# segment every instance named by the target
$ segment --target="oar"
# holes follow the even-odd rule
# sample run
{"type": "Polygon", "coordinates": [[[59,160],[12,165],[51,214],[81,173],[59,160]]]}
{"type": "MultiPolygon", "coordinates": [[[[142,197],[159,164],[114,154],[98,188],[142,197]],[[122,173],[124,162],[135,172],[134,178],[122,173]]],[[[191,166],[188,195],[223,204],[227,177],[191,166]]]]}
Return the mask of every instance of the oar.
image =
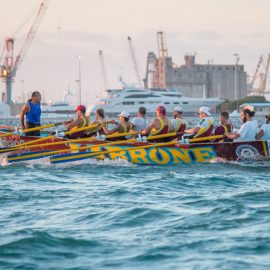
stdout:
{"type": "MultiPolygon", "coordinates": [[[[32,140],[28,142],[22,143],[15,146],[10,147],[0,148],[0,153],[5,153],[15,151],[21,149],[26,149],[36,147],[40,147],[54,145],[65,144],[69,142],[80,142],[89,140],[94,139],[95,141],[95,137],[81,139],[67,140],[59,142],[51,142],[43,144],[38,143],[51,139],[58,137],[55,135],[51,135],[43,138],[32,140]],[[32,146],[30,148],[30,145],[34,145],[32,146]]],[[[79,132],[84,131],[95,128],[99,125],[95,124],[89,126],[80,128],[73,131],[68,131],[64,133],[64,135],[68,135],[79,132]]],[[[136,132],[131,132],[129,133],[121,133],[123,134],[118,133],[110,135],[105,136],[105,138],[112,138],[121,137],[127,135],[135,135],[138,133],[136,132]]]]}
{"type": "Polygon", "coordinates": [[[26,150],[33,148],[47,147],[64,144],[73,143],[78,143],[86,141],[89,141],[89,138],[81,138],[77,139],[73,139],[60,141],[54,142],[45,143],[41,144],[28,145],[24,145],[17,147],[11,147],[3,149],[0,149],[0,153],[4,153],[11,152],[19,150],[28,149],[26,150]]]}
{"type": "Polygon", "coordinates": [[[120,149],[116,149],[104,151],[95,152],[91,153],[84,153],[70,154],[58,156],[54,156],[50,157],[50,160],[51,164],[52,164],[75,161],[85,159],[99,156],[104,154],[108,154],[116,152],[120,152],[132,150],[144,149],[158,147],[167,146],[171,146],[179,143],[177,142],[179,141],[175,141],[171,142],[161,143],[154,144],[150,144],[136,147],[132,147],[120,149]]]}
{"type": "MultiPolygon", "coordinates": [[[[15,151],[21,149],[27,149],[35,147],[39,147],[55,145],[64,144],[71,142],[79,142],[93,140],[97,140],[97,138],[93,137],[81,139],[66,140],[59,142],[51,142],[43,144],[39,144],[40,142],[55,138],[56,138],[56,135],[51,135],[43,138],[38,139],[34,140],[24,143],[19,144],[15,146],[3,148],[0,149],[0,153],[5,153],[15,151]],[[29,146],[32,145],[31,147],[29,146]]],[[[84,131],[95,128],[99,125],[95,124],[89,126],[77,129],[73,131],[68,131],[63,134],[66,135],[70,135],[70,134],[79,132],[84,131]]],[[[105,140],[107,138],[112,138],[121,137],[127,135],[135,135],[139,133],[137,132],[130,132],[128,133],[117,133],[105,136],[105,140]]]]}
{"type": "Polygon", "coordinates": [[[118,137],[122,137],[132,135],[136,135],[139,133],[136,131],[132,131],[134,132],[119,133],[114,133],[109,135],[105,135],[105,139],[115,138],[118,137]]]}
{"type": "MultiPolygon", "coordinates": [[[[132,150],[149,148],[153,147],[166,146],[174,145],[179,143],[179,141],[172,141],[170,142],[153,144],[130,148],[113,150],[108,151],[104,151],[93,153],[85,153],[69,154],[58,156],[52,156],[49,161],[53,164],[73,161],[80,160],[97,156],[110,153],[117,152],[132,150]]],[[[190,139],[189,142],[196,142],[214,139],[220,139],[225,137],[222,135],[214,135],[216,136],[211,136],[199,138],[190,139]]],[[[158,135],[154,136],[149,136],[148,139],[155,139],[162,136],[163,135],[158,135]]]]}
{"type": "MultiPolygon", "coordinates": [[[[8,157],[8,161],[14,162],[18,161],[35,159],[40,158],[41,158],[65,152],[73,151],[73,149],[62,149],[64,150],[48,151],[41,151],[29,153],[26,153],[11,155],[8,157]]],[[[21,148],[12,149],[9,151],[14,151],[16,150],[36,148],[45,146],[46,147],[58,145],[63,144],[74,143],[85,142],[85,141],[90,143],[92,141],[88,139],[90,138],[82,138],[84,139],[79,139],[67,140],[59,142],[55,142],[36,145],[25,146],[19,147],[21,148]]],[[[97,144],[89,146],[82,147],[77,149],[77,150],[81,150],[91,148],[96,146],[100,146],[118,144],[130,142],[134,142],[136,141],[135,137],[134,139],[119,141],[111,142],[107,142],[103,144],[97,144]]],[[[172,135],[176,135],[178,133],[168,133],[170,134],[166,134],[151,136],[147,137],[146,140],[150,140],[162,138],[172,136],[172,135]]],[[[119,133],[120,134],[114,134],[113,137],[122,136],[123,136],[124,133],[119,133]]],[[[134,133],[131,132],[129,133],[125,133],[129,135],[134,133]]],[[[112,138],[112,135],[110,135],[110,138],[112,138]]]]}
{"type": "MultiPolygon", "coordinates": [[[[0,149],[0,153],[2,153],[14,151],[19,149],[23,149],[30,148],[27,146],[35,144],[33,145],[36,147],[42,146],[40,144],[36,145],[36,144],[47,140],[52,139],[58,137],[55,135],[51,135],[43,138],[32,140],[28,142],[19,144],[15,146],[11,147],[4,148],[0,149]]],[[[86,127],[80,128],[77,129],[72,131],[68,131],[64,132],[64,136],[83,131],[93,128],[97,127],[97,124],[93,125],[91,125],[86,127]]],[[[67,141],[63,141],[63,143],[67,143],[67,141]]],[[[44,144],[43,146],[45,146],[44,144]]],[[[48,144],[49,146],[49,143],[48,144]]]]}
{"type": "MultiPolygon", "coordinates": [[[[29,150],[28,149],[40,147],[47,147],[64,144],[72,143],[89,142],[94,141],[90,139],[93,137],[90,138],[83,138],[66,140],[58,142],[51,142],[42,144],[26,145],[24,144],[18,145],[15,147],[4,148],[0,149],[0,153],[5,153],[20,150],[25,149],[29,150]]],[[[152,140],[169,137],[178,135],[183,133],[170,133],[166,134],[152,136],[149,136],[144,139],[148,140],[152,140]]],[[[128,133],[119,133],[112,135],[108,135],[104,137],[107,138],[107,136],[110,136],[110,138],[122,137],[123,135],[124,134],[133,135],[138,133],[132,132],[128,133]]],[[[44,139],[39,139],[41,140],[35,140],[35,142],[39,141],[39,142],[44,139]]],[[[51,136],[48,136],[47,139],[51,136]]],[[[127,141],[126,139],[124,142],[127,141]]],[[[119,141],[115,141],[118,142],[119,144],[119,141]]],[[[53,136],[52,136],[50,137],[55,137],[53,136]]]]}
{"type": "MultiPolygon", "coordinates": [[[[40,130],[49,128],[53,127],[64,124],[62,122],[60,123],[49,124],[45,125],[32,128],[26,129],[23,130],[23,133],[27,132],[31,132],[40,130]]],[[[3,134],[0,134],[0,137],[2,137],[14,135],[14,133],[7,133],[3,134]]]]}
{"type": "MultiPolygon", "coordinates": [[[[192,143],[193,142],[197,142],[209,140],[214,140],[221,139],[225,137],[224,135],[212,135],[212,136],[197,138],[188,139],[186,142],[188,143],[188,142],[192,143]]],[[[181,141],[180,142],[181,144],[181,141]]]]}
{"type": "MultiPolygon", "coordinates": [[[[8,162],[12,163],[21,161],[25,161],[30,160],[43,158],[48,156],[55,155],[61,153],[70,152],[74,151],[74,149],[70,149],[56,150],[57,151],[38,152],[28,153],[12,155],[7,157],[8,162]]],[[[93,148],[98,146],[98,147],[110,145],[115,145],[123,143],[135,142],[136,140],[135,138],[130,140],[118,141],[108,142],[101,144],[90,145],[81,147],[75,150],[79,151],[93,148]]]]}
{"type": "Polygon", "coordinates": [[[0,128],[0,130],[6,129],[5,130],[15,131],[16,130],[15,126],[5,126],[1,125],[0,128]]]}

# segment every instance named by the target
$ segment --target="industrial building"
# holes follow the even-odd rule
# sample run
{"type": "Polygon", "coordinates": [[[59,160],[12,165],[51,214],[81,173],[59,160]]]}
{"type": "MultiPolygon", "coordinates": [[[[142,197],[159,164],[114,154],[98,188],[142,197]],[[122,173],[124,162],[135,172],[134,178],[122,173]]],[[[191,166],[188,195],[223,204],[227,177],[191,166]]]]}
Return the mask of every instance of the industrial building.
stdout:
{"type": "Polygon", "coordinates": [[[159,55],[157,58],[154,52],[148,52],[146,75],[144,82],[146,88],[155,88],[174,89],[182,92],[185,96],[194,97],[218,97],[230,100],[240,99],[247,96],[247,75],[244,69],[244,65],[238,65],[238,59],[234,65],[217,65],[209,62],[207,65],[196,64],[195,59],[196,55],[190,55],[188,54],[184,56],[184,64],[180,66],[174,65],[172,58],[168,56],[168,51],[166,47],[163,32],[158,32],[158,49],[159,55]]]}

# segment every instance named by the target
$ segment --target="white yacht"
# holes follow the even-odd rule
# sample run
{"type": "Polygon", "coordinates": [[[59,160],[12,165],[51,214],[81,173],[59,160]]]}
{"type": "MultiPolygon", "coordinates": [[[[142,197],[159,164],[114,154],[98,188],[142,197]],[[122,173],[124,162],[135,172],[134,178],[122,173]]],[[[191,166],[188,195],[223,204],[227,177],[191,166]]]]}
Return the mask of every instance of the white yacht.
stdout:
{"type": "Polygon", "coordinates": [[[152,89],[152,90],[133,87],[126,87],[122,89],[108,89],[106,92],[106,96],[98,98],[87,108],[87,113],[93,115],[98,108],[103,108],[108,116],[114,116],[124,110],[129,112],[130,114],[135,115],[137,112],[139,107],[142,106],[146,107],[148,115],[153,115],[155,112],[157,107],[161,105],[165,106],[168,112],[172,112],[172,111],[176,106],[180,106],[183,108],[184,114],[195,114],[200,106],[207,106],[214,111],[216,107],[220,104],[224,102],[224,100],[219,98],[195,98],[187,97],[183,96],[181,92],[177,91],[160,89],[152,89]]]}

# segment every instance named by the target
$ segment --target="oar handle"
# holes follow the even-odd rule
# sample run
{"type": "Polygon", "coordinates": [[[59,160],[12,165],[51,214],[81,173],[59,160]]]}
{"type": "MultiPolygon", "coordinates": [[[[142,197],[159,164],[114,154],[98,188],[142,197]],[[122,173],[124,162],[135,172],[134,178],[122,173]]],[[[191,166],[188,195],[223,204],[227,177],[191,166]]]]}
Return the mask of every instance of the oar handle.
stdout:
{"type": "Polygon", "coordinates": [[[197,138],[190,139],[189,142],[198,142],[202,141],[211,140],[221,139],[225,137],[224,135],[214,135],[212,136],[197,138]]]}
{"type": "Polygon", "coordinates": [[[134,132],[119,133],[108,135],[105,136],[106,139],[110,138],[121,137],[131,135],[136,135],[139,133],[136,131],[132,131],[134,132]]]}
{"type": "Polygon", "coordinates": [[[67,131],[66,130],[65,135],[68,135],[79,132],[84,131],[95,128],[99,125],[98,124],[94,124],[92,125],[91,125],[84,127],[73,130],[67,131]]]}
{"type": "Polygon", "coordinates": [[[29,132],[36,131],[48,128],[54,127],[56,125],[54,124],[47,124],[49,125],[45,125],[32,128],[27,129],[23,129],[23,131],[24,133],[29,132]]]}

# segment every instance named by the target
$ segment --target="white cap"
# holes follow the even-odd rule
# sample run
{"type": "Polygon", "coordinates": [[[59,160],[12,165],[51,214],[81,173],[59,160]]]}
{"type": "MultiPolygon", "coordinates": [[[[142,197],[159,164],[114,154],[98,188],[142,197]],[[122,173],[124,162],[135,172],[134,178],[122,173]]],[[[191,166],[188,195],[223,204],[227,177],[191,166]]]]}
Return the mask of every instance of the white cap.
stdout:
{"type": "Polygon", "coordinates": [[[126,111],[122,111],[121,114],[117,115],[120,116],[122,116],[126,118],[130,118],[130,113],[126,111]]]}
{"type": "Polygon", "coordinates": [[[173,111],[180,112],[182,113],[183,112],[183,108],[180,106],[178,106],[174,108],[173,111]]]}
{"type": "Polygon", "coordinates": [[[245,105],[243,108],[243,110],[247,109],[251,111],[251,112],[255,112],[254,107],[251,105],[245,105]]]}
{"type": "Polygon", "coordinates": [[[211,115],[209,107],[205,106],[203,106],[199,108],[199,112],[205,113],[206,115],[211,116],[211,115]]]}

